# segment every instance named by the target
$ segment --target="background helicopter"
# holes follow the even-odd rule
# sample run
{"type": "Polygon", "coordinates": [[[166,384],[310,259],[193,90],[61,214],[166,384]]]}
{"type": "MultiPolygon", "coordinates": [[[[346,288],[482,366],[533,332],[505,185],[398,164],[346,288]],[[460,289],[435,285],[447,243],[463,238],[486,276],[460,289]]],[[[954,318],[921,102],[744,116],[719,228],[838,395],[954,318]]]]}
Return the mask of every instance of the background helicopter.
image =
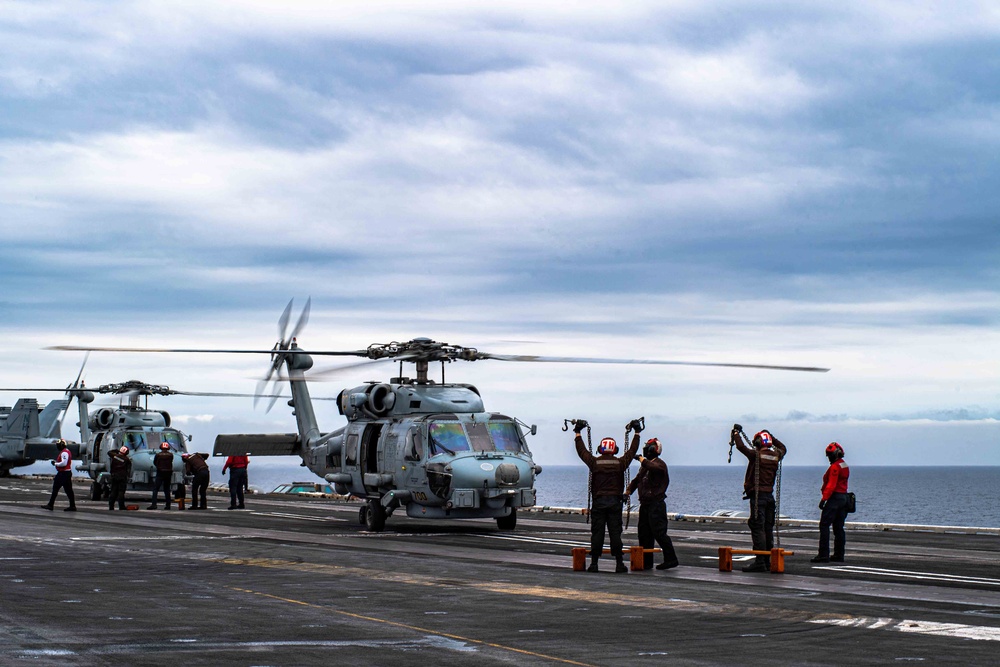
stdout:
{"type": "MultiPolygon", "coordinates": [[[[254,394],[177,391],[161,385],[154,385],[135,380],[86,388],[79,377],[68,389],[38,388],[22,388],[17,391],[47,392],[54,391],[65,392],[69,398],[50,402],[41,415],[35,414],[35,430],[39,431],[39,423],[49,423],[44,413],[54,406],[66,410],[73,397],[78,398],[80,438],[81,443],[70,449],[77,463],[76,470],[87,473],[92,480],[90,496],[93,501],[108,498],[110,487],[108,453],[123,446],[128,446],[132,463],[132,473],[127,490],[151,492],[155,478],[153,458],[164,442],[175,455],[171,484],[176,498],[180,497],[187,482],[181,455],[187,452],[187,444],[191,438],[172,426],[169,412],[148,408],[148,397],[177,395],[227,397],[250,397],[254,394]],[[119,397],[117,407],[100,407],[88,414],[88,405],[94,401],[96,394],[111,394],[119,397]]],[[[39,439],[46,443],[44,449],[39,442],[34,444],[34,459],[18,465],[29,465],[36,458],[52,458],[55,454],[54,442],[58,435],[59,422],[55,420],[55,436],[39,439]]],[[[12,423],[10,417],[17,416],[16,423],[24,422],[16,408],[28,401],[37,406],[33,399],[22,399],[1,429],[12,423]]],[[[0,443],[6,434],[0,429],[0,443]]]]}
{"type": "Polygon", "coordinates": [[[422,338],[342,351],[304,351],[295,342],[308,319],[309,300],[290,334],[286,336],[292,301],[279,319],[279,340],[271,350],[233,350],[55,347],[62,350],[194,353],[271,354],[271,366],[256,388],[259,397],[269,382],[289,381],[297,430],[296,434],[240,434],[216,436],[214,454],[299,455],[310,470],[335,485],[337,492],[367,499],[361,515],[369,530],[382,531],[387,517],[402,507],[410,517],[443,518],[495,518],[500,529],[515,528],[517,509],[535,504],[534,480],[542,468],[534,463],[525,439],[525,428],[534,436],[537,429],[502,413],[486,411],[480,392],[474,385],[444,382],[444,364],[454,361],[568,362],[710,366],[825,372],[825,368],[725,363],[561,357],[493,354],[422,338]],[[341,391],[337,399],[339,412],[349,420],[347,426],[324,434],[319,428],[304,374],[312,368],[314,356],[361,356],[369,361],[310,374],[310,378],[382,361],[399,361],[399,375],[386,382],[371,382],[341,391]],[[428,376],[430,362],[441,362],[442,376],[440,384],[428,376]],[[403,362],[415,365],[415,378],[403,376],[403,362]]]}

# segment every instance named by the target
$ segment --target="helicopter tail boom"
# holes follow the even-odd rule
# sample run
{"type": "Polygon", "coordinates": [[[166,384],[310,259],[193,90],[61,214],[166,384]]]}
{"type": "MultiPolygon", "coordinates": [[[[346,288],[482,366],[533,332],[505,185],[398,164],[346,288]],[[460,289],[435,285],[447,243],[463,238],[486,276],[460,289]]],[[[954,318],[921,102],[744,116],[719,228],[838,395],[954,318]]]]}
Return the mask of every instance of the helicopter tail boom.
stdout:
{"type": "Polygon", "coordinates": [[[214,456],[246,455],[255,456],[301,455],[301,441],[298,434],[219,434],[216,438],[213,451],[214,456]]]}

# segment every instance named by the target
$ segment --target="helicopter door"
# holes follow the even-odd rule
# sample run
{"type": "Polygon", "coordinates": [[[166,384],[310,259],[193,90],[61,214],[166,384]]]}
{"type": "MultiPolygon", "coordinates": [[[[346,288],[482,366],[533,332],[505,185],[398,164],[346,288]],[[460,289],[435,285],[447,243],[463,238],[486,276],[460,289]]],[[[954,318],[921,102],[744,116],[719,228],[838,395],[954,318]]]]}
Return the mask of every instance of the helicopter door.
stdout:
{"type": "MultiPolygon", "coordinates": [[[[367,424],[362,437],[360,459],[362,478],[364,481],[366,474],[376,475],[379,473],[378,464],[378,445],[382,430],[383,424],[367,424]]],[[[371,486],[366,483],[366,490],[376,491],[378,486],[371,486]]]]}

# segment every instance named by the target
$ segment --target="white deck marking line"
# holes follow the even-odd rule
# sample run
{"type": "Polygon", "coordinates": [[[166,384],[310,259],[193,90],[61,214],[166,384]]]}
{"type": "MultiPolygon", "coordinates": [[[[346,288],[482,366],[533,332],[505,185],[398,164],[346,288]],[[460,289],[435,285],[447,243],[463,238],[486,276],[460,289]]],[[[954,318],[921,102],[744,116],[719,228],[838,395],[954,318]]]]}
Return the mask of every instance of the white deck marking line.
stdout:
{"type": "Polygon", "coordinates": [[[909,620],[901,620],[886,618],[859,617],[847,619],[812,619],[809,623],[832,625],[865,629],[884,629],[901,632],[925,635],[991,641],[1000,641],[1000,627],[978,626],[964,624],[909,620]]]}
{"type": "Polygon", "coordinates": [[[498,535],[476,535],[486,539],[494,539],[535,543],[546,545],[559,546],[582,547],[590,547],[589,542],[574,542],[567,540],[559,540],[548,538],[534,538],[498,535]]]}
{"type": "Polygon", "coordinates": [[[940,581],[954,583],[965,583],[1000,586],[1000,579],[989,578],[926,572],[899,570],[860,566],[814,566],[814,569],[820,569],[863,574],[873,574],[899,578],[940,581]]]}
{"type": "Polygon", "coordinates": [[[289,513],[253,511],[249,514],[264,516],[271,516],[283,518],[291,518],[312,521],[326,522],[331,521],[346,521],[346,519],[335,517],[316,517],[289,513]]]}

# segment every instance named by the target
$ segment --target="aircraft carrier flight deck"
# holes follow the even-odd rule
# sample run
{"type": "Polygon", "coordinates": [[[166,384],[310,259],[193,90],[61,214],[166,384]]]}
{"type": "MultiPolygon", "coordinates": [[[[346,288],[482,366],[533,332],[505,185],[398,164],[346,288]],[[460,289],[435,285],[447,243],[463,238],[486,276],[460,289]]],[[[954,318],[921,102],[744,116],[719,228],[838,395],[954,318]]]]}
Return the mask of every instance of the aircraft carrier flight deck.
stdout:
{"type": "MultiPolygon", "coordinates": [[[[1000,654],[1000,539],[997,535],[849,529],[846,563],[813,564],[817,531],[811,526],[781,528],[781,547],[791,550],[783,574],[751,573],[718,571],[718,547],[750,548],[745,524],[671,521],[671,534],[682,565],[674,569],[613,574],[614,560],[606,555],[597,574],[572,571],[571,548],[589,546],[589,529],[582,515],[521,513],[515,531],[499,531],[494,520],[426,521],[394,514],[383,533],[368,533],[358,520],[359,505],[281,495],[250,495],[246,510],[227,511],[228,497],[209,495],[209,511],[147,511],[148,497],[129,495],[141,511],[108,511],[106,502],[86,501],[83,485],[77,487],[79,512],[63,512],[67,499],[60,494],[54,513],[40,508],[50,493],[50,480],[14,477],[0,480],[0,665],[435,665],[878,665],[920,663],[930,665],[996,665],[1000,654]]],[[[636,544],[634,514],[625,545],[636,544]]]]}

